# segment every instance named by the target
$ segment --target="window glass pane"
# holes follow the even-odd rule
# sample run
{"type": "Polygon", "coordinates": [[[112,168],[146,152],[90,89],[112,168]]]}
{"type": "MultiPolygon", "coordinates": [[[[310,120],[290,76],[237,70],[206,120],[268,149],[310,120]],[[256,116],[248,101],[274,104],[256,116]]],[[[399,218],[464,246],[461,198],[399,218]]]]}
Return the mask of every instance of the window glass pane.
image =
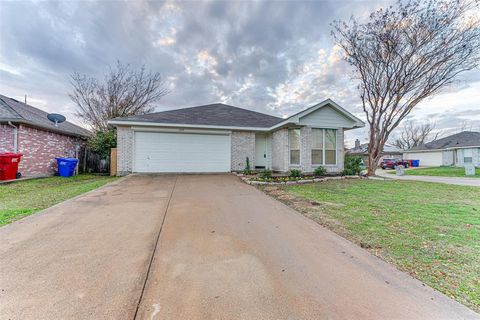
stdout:
{"type": "Polygon", "coordinates": [[[322,150],[313,150],[312,148],[312,164],[316,165],[320,165],[323,164],[323,157],[322,150]]]}
{"type": "Polygon", "coordinates": [[[323,129],[312,129],[312,149],[322,149],[323,147],[323,129]]]}
{"type": "Polygon", "coordinates": [[[290,129],[289,132],[289,142],[290,150],[299,150],[300,148],[300,129],[290,129]]]}
{"type": "Polygon", "coordinates": [[[334,150],[326,150],[325,153],[325,164],[336,164],[336,151],[334,150]]]}
{"type": "Polygon", "coordinates": [[[328,150],[335,150],[336,148],[336,130],[330,129],[326,129],[325,132],[325,149],[328,150]]]}
{"type": "Polygon", "coordinates": [[[290,153],[290,164],[300,164],[300,151],[298,150],[291,150],[290,153]]]}

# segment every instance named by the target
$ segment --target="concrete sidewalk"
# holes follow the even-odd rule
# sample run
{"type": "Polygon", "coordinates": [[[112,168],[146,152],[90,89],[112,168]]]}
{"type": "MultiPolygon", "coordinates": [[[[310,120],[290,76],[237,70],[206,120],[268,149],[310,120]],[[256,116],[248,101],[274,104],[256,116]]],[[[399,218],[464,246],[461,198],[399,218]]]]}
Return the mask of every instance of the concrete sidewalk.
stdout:
{"type": "Polygon", "coordinates": [[[426,182],[430,182],[448,184],[455,185],[472,186],[476,186],[480,187],[480,178],[473,178],[451,177],[425,176],[418,176],[410,175],[398,176],[394,174],[387,173],[387,170],[378,169],[375,173],[378,176],[385,178],[400,180],[421,181],[426,182]]]}

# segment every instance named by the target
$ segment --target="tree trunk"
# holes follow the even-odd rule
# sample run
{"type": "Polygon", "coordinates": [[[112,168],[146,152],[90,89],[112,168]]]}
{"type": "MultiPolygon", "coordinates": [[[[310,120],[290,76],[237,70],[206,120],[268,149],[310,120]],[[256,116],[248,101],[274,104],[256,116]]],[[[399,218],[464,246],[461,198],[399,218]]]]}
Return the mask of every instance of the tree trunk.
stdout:
{"type": "Polygon", "coordinates": [[[375,174],[377,163],[377,161],[371,152],[368,157],[368,168],[367,175],[370,176],[374,176],[375,174]]]}

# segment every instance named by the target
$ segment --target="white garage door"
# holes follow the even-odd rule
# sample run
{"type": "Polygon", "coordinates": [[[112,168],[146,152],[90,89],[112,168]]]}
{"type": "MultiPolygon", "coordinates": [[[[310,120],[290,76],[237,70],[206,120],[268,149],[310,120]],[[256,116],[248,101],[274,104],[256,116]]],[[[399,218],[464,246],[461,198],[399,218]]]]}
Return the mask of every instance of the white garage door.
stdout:
{"type": "Polygon", "coordinates": [[[443,164],[442,152],[440,151],[436,151],[438,152],[426,152],[408,153],[404,154],[407,155],[406,159],[416,160],[420,160],[420,166],[442,166],[443,164]]]}
{"type": "Polygon", "coordinates": [[[210,134],[176,133],[142,132],[135,132],[134,172],[230,172],[230,136],[227,134],[210,134]]]}

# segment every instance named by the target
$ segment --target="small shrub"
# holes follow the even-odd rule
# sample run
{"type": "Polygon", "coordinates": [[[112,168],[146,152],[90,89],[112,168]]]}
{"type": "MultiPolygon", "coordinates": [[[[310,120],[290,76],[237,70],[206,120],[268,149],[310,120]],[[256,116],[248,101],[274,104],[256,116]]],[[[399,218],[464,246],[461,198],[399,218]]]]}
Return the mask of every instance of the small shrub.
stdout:
{"type": "Polygon", "coordinates": [[[289,173],[289,177],[294,178],[300,178],[302,175],[302,171],[298,169],[291,169],[289,173]]]}
{"type": "Polygon", "coordinates": [[[314,172],[314,176],[325,176],[327,172],[327,171],[324,167],[318,166],[320,167],[315,168],[314,172]]]}
{"type": "Polygon", "coordinates": [[[260,177],[265,178],[272,178],[272,171],[267,169],[264,170],[260,173],[260,177]]]}
{"type": "Polygon", "coordinates": [[[354,156],[346,156],[345,158],[344,169],[342,173],[344,175],[360,175],[362,170],[362,160],[360,157],[354,156]]]}
{"type": "Polygon", "coordinates": [[[252,175],[253,173],[253,171],[251,169],[249,157],[246,157],[246,165],[244,171],[243,169],[243,174],[248,175],[252,175]]]}

